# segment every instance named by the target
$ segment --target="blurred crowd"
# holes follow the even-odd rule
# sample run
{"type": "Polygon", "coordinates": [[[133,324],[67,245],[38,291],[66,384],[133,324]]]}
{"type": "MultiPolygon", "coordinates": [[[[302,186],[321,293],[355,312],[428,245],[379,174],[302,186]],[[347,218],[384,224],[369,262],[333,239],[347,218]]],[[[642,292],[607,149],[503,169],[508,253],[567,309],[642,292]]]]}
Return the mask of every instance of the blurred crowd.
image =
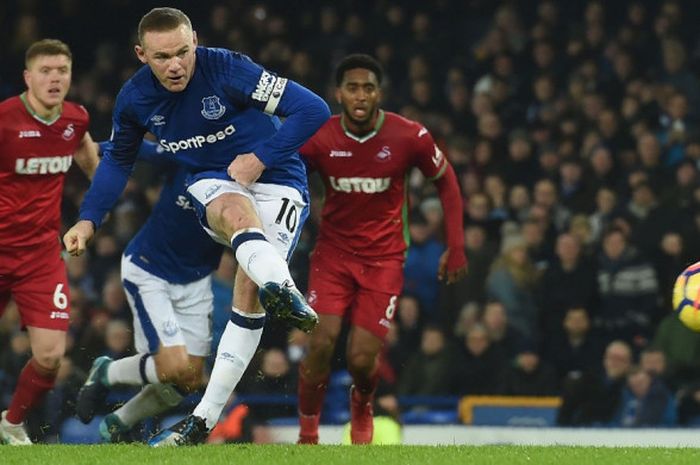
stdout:
{"type": "MultiPolygon", "coordinates": [[[[412,241],[405,268],[406,281],[383,357],[382,377],[389,392],[399,395],[560,395],[564,398],[558,421],[565,425],[649,426],[693,423],[700,413],[700,334],[691,333],[670,313],[672,284],[680,271],[700,256],[700,37],[694,28],[700,18],[700,5],[690,0],[627,1],[567,0],[372,1],[296,2],[202,0],[192,9],[183,2],[169,2],[191,16],[201,44],[240,50],[270,69],[308,86],[332,103],[332,68],[345,53],[366,52],[376,56],[387,70],[384,108],[425,124],[457,170],[464,198],[465,238],[470,272],[465,282],[447,288],[437,280],[438,259],[444,249],[441,206],[432,186],[417,173],[409,179],[412,241]]],[[[57,0],[51,3],[15,0],[0,5],[0,17],[9,34],[0,53],[0,98],[22,92],[23,52],[32,41],[48,36],[66,40],[75,52],[72,100],[85,104],[92,116],[90,131],[97,141],[109,137],[112,103],[121,84],[139,65],[133,53],[136,23],[155,2],[57,0]]],[[[140,165],[115,210],[85,256],[67,259],[72,300],[69,350],[55,395],[67,400],[62,410],[46,409],[43,415],[70,415],[70,399],[95,357],[104,354],[118,357],[131,353],[130,315],[119,276],[120,253],[147,216],[159,193],[159,172],[140,165]]],[[[295,394],[296,365],[304,351],[304,336],[268,324],[259,359],[250,370],[240,392],[295,394]]],[[[5,404],[14,379],[28,357],[28,343],[11,309],[0,322],[0,404],[5,404]]],[[[291,265],[296,282],[305,289],[309,253],[313,248],[322,198],[318,180],[312,177],[312,212],[291,265]]],[[[215,277],[215,333],[225,324],[230,303],[233,259],[227,252],[215,277]]],[[[63,207],[65,225],[72,224],[87,183],[77,172],[69,174],[63,207]]],[[[295,414],[291,408],[267,416],[295,414]]]]}

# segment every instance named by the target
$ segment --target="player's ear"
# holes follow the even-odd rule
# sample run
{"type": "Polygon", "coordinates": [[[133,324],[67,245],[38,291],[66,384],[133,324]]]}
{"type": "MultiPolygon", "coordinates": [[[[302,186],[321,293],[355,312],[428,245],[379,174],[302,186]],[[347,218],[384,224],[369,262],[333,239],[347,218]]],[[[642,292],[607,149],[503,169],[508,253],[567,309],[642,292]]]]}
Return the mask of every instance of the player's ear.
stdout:
{"type": "Polygon", "coordinates": [[[23,72],[23,77],[26,85],[29,90],[30,87],[30,74],[29,70],[25,69],[23,72]]]}
{"type": "Polygon", "coordinates": [[[193,35],[193,43],[194,47],[197,47],[198,43],[198,41],[197,34],[195,30],[192,31],[193,35]]]}
{"type": "Polygon", "coordinates": [[[147,60],[144,49],[140,45],[136,44],[134,48],[136,54],[138,59],[143,63],[146,64],[147,60]]]}
{"type": "Polygon", "coordinates": [[[342,100],[341,99],[341,92],[340,87],[336,87],[335,93],[336,103],[341,104],[342,100]]]}

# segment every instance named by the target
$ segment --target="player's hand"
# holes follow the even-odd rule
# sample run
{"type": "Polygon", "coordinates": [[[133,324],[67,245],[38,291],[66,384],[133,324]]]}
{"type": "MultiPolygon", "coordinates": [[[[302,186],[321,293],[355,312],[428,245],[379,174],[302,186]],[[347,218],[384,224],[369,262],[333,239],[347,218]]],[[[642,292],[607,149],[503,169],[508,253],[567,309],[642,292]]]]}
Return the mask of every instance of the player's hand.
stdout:
{"type": "Polygon", "coordinates": [[[438,272],[438,278],[441,280],[446,280],[447,284],[452,284],[464,278],[467,272],[467,260],[463,248],[456,248],[452,249],[448,248],[442,255],[440,258],[438,272]]]}
{"type": "Polygon", "coordinates": [[[258,179],[266,167],[254,153],[247,153],[239,155],[232,161],[227,170],[227,174],[234,180],[243,186],[247,187],[258,179]]]}
{"type": "Polygon", "coordinates": [[[87,219],[79,221],[67,231],[63,238],[64,244],[68,253],[73,256],[79,256],[85,251],[88,241],[94,236],[95,230],[93,223],[87,219]]]}

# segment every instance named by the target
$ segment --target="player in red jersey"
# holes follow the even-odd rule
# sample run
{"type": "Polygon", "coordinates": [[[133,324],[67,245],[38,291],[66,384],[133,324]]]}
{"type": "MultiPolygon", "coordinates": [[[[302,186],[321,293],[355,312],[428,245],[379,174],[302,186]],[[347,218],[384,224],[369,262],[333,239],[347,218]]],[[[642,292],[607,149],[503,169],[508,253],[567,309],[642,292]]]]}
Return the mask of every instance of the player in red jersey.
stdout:
{"type": "Polygon", "coordinates": [[[353,443],[370,443],[373,435],[372,402],[376,384],[377,357],[383,345],[403,283],[403,266],[408,239],[406,179],[412,167],[417,167],[437,188],[445,214],[447,249],[440,261],[439,276],[451,284],[466,274],[462,221],[462,201],[455,173],[425,127],[418,123],[380,109],[382,70],[376,60],[366,55],[350,55],[341,62],[336,71],[336,99],[342,106],[342,114],[334,116],[300,149],[310,168],[320,173],[325,187],[325,198],[319,235],[311,260],[308,300],[320,315],[320,324],[312,333],[308,353],[301,365],[299,385],[300,443],[317,443],[319,419],[330,369],[330,361],[345,316],[351,324],[347,349],[348,369],[353,379],[351,394],[351,438],[353,443]]]}
{"type": "Polygon", "coordinates": [[[69,286],[60,246],[60,210],[64,176],[74,160],[90,178],[98,163],[97,149],[87,131],[89,120],[88,112],[81,106],[64,100],[70,86],[72,55],[67,45],[57,40],[45,39],[32,44],[26,52],[24,78],[28,91],[0,103],[0,315],[13,296],[20,313],[22,326],[27,328],[33,355],[21,372],[10,405],[0,416],[0,442],[16,445],[31,444],[22,424],[27,413],[52,388],[65,347],[65,333],[69,324],[69,286]]]}

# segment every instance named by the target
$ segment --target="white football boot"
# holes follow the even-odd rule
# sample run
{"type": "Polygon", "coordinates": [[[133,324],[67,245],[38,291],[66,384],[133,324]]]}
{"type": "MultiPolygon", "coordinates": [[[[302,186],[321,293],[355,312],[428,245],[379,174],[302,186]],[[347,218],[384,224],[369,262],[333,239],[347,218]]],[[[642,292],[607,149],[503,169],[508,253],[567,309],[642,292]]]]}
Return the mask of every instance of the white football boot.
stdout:
{"type": "Polygon", "coordinates": [[[23,423],[17,424],[10,423],[6,418],[7,411],[5,409],[0,416],[0,442],[9,445],[18,446],[33,445],[27,434],[23,423]]]}

